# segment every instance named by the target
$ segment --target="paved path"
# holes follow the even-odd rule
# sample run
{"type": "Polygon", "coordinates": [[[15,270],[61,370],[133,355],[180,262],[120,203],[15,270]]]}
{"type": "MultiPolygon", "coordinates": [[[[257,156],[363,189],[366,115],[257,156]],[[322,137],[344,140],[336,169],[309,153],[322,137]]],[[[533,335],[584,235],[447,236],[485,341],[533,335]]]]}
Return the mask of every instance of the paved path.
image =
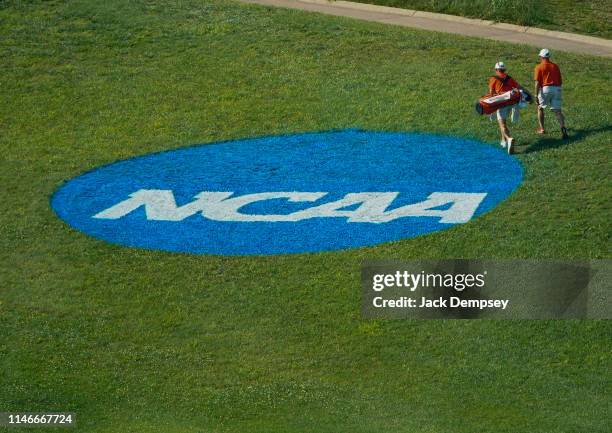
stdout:
{"type": "Polygon", "coordinates": [[[382,23],[491,39],[501,41],[531,45],[540,48],[545,47],[550,49],[606,57],[612,57],[612,41],[605,39],[528,27],[482,20],[464,18],[455,16],[344,1],[314,0],[239,0],[246,3],[289,8],[382,23]]]}

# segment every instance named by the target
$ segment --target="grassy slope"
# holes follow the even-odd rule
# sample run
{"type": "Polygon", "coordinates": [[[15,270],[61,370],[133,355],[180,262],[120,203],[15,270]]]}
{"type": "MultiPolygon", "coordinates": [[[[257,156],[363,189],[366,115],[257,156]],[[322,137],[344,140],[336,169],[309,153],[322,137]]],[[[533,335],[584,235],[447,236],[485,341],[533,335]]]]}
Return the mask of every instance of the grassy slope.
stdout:
{"type": "Polygon", "coordinates": [[[358,2],[376,4],[457,15],[540,27],[567,32],[579,33],[612,39],[612,0],[587,0],[583,1],[567,0],[353,0],[358,2]]]}
{"type": "Polygon", "coordinates": [[[82,432],[475,432],[604,432],[609,418],[611,324],[597,321],[535,322],[364,322],[359,319],[359,263],[365,258],[458,257],[609,257],[609,194],[610,94],[605,92],[611,61],[559,53],[557,59],[565,71],[567,115],[575,139],[565,146],[553,138],[535,139],[533,110],[514,131],[524,146],[525,183],[517,193],[491,213],[461,228],[376,247],[335,253],[258,258],[185,256],[115,247],[68,229],[49,209],[48,196],[66,179],[113,160],[188,144],[264,134],[355,127],[389,130],[425,130],[497,141],[496,126],[474,115],[471,102],[485,90],[485,81],[498,52],[519,81],[527,81],[533,66],[532,49],[288,11],[249,7],[224,1],[184,2],[180,7],[152,2],[59,2],[12,6],[6,2],[0,12],[0,51],[3,61],[0,114],[1,175],[0,246],[0,407],[4,410],[71,410],[78,413],[82,432]]]}

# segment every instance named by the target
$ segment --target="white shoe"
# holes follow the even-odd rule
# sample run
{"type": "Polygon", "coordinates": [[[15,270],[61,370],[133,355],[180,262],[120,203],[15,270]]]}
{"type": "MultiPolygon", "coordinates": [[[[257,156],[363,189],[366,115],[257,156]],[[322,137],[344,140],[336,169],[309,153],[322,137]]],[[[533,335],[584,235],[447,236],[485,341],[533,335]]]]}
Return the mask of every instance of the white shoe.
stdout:
{"type": "Polygon", "coordinates": [[[500,145],[502,148],[506,148],[506,142],[505,140],[501,140],[500,143],[500,145]]]}
{"type": "Polygon", "coordinates": [[[514,138],[510,138],[508,141],[507,148],[508,153],[510,156],[513,152],[514,138]]]}

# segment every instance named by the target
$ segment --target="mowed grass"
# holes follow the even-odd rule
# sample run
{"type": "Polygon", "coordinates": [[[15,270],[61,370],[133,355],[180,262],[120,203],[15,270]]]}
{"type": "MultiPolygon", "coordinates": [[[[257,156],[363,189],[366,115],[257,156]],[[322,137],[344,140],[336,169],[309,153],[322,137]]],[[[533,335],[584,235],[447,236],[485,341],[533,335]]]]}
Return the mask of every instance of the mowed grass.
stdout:
{"type": "Polygon", "coordinates": [[[79,432],[248,432],[589,433],[609,432],[611,379],[610,374],[612,325],[606,321],[365,321],[359,317],[361,261],[376,258],[610,258],[610,122],[609,60],[554,52],[565,75],[565,104],[572,141],[561,143],[552,124],[546,138],[536,138],[533,106],[512,129],[520,144],[518,157],[525,167],[525,182],[513,196],[487,215],[452,230],[374,247],[330,253],[264,257],[194,256],[116,247],[70,229],[49,209],[49,197],[64,181],[94,167],[123,158],[198,143],[253,136],[352,127],[379,130],[424,131],[476,138],[496,145],[497,126],[473,112],[473,103],[486,89],[486,80],[495,61],[504,60],[517,81],[529,84],[537,49],[224,1],[144,2],[56,2],[3,2],[0,11],[0,53],[3,64],[0,112],[1,180],[0,253],[0,411],[76,411],[79,432]]]}
{"type": "Polygon", "coordinates": [[[354,0],[359,2],[449,14],[539,27],[566,32],[580,33],[612,39],[612,0],[585,0],[581,1],[569,0],[354,0]]]}

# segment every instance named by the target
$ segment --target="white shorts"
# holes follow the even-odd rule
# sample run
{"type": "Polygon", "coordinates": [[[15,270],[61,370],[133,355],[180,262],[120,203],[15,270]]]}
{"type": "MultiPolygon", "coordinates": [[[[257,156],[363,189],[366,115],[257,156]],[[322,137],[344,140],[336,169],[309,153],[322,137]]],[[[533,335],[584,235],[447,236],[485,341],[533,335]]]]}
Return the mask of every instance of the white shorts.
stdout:
{"type": "Polygon", "coordinates": [[[498,120],[507,120],[509,117],[513,123],[517,123],[520,119],[520,115],[519,104],[503,107],[495,112],[496,116],[498,120]]]}
{"type": "Polygon", "coordinates": [[[561,110],[562,100],[562,88],[559,86],[545,86],[541,88],[538,94],[538,102],[541,108],[549,108],[552,110],[561,110]]]}

